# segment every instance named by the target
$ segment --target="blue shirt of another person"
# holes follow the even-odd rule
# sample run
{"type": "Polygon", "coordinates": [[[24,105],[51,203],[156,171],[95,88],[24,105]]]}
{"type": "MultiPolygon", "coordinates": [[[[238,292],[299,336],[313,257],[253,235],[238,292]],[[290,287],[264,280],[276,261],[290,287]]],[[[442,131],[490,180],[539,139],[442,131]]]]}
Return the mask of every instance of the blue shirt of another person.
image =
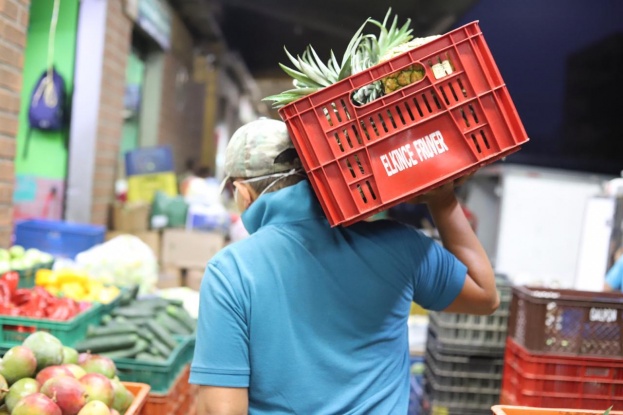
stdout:
{"type": "Polygon", "coordinates": [[[615,263],[610,269],[607,274],[605,280],[608,285],[614,290],[623,291],[623,254],[615,263]]]}
{"type": "Polygon", "coordinates": [[[363,222],[347,227],[330,228],[308,182],[304,181],[299,184],[259,197],[243,215],[242,219],[251,236],[222,250],[208,264],[202,284],[196,344],[190,379],[192,384],[249,388],[249,414],[335,414],[344,415],[367,414],[406,414],[409,400],[409,357],[407,322],[412,300],[430,310],[442,310],[452,303],[462,289],[466,276],[466,267],[438,244],[414,229],[391,221],[363,222]]]}

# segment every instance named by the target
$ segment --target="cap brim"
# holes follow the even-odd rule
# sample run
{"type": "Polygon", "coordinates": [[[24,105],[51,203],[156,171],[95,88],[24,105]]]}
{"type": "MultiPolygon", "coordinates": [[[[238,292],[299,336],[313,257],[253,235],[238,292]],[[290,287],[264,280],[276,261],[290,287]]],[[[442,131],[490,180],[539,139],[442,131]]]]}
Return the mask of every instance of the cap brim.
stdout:
{"type": "Polygon", "coordinates": [[[231,175],[227,175],[223,180],[221,183],[219,190],[219,194],[222,194],[225,189],[226,186],[231,177],[229,176],[231,175]]]}

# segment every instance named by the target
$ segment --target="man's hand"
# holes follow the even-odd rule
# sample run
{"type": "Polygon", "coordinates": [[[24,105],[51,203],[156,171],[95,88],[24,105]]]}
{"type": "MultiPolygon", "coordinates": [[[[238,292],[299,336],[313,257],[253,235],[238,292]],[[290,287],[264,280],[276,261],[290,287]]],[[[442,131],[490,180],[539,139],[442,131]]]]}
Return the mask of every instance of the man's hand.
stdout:
{"type": "Polygon", "coordinates": [[[407,202],[411,204],[427,204],[430,208],[432,204],[438,206],[446,203],[452,203],[453,199],[455,199],[454,194],[454,189],[461,186],[471,178],[474,173],[460,178],[452,182],[447,183],[426,193],[416,197],[407,202]]]}

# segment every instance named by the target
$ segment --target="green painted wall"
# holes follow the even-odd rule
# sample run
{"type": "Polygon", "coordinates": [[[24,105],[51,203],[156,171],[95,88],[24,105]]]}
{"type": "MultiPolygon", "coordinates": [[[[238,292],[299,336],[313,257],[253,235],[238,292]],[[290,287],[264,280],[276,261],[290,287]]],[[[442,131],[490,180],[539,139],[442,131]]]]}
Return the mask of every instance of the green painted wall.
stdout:
{"type": "MultiPolygon", "coordinates": [[[[32,0],[30,11],[30,19],[25,54],[22,95],[19,130],[17,139],[16,170],[17,175],[32,175],[45,178],[56,179],[62,179],[66,178],[68,153],[65,143],[65,134],[34,131],[31,136],[27,159],[22,158],[28,125],[28,109],[32,92],[38,79],[46,67],[49,30],[53,4],[53,0],[32,0]]],[[[55,67],[65,80],[69,98],[73,89],[74,66],[76,51],[76,37],[78,18],[79,0],[61,0],[55,44],[55,67]]]]}
{"type": "MultiPolygon", "coordinates": [[[[122,157],[127,152],[136,149],[139,145],[140,110],[138,113],[132,114],[132,118],[127,118],[124,122],[122,134],[122,139],[120,147],[120,153],[122,157]]],[[[137,53],[133,50],[129,56],[126,71],[126,85],[131,85],[139,88],[142,94],[144,81],[145,67],[145,62],[139,57],[137,53]]]]}

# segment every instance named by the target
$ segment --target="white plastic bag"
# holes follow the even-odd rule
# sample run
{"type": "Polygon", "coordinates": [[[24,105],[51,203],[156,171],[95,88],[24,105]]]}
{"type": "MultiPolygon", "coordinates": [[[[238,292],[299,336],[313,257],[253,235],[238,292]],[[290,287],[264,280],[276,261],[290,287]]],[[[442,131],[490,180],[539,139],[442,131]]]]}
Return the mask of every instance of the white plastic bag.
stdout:
{"type": "Polygon", "coordinates": [[[77,255],[75,262],[77,267],[102,282],[122,286],[139,285],[141,294],[154,291],[158,278],[158,262],[151,248],[138,238],[131,235],[120,235],[102,244],[92,248],[77,255]]]}

